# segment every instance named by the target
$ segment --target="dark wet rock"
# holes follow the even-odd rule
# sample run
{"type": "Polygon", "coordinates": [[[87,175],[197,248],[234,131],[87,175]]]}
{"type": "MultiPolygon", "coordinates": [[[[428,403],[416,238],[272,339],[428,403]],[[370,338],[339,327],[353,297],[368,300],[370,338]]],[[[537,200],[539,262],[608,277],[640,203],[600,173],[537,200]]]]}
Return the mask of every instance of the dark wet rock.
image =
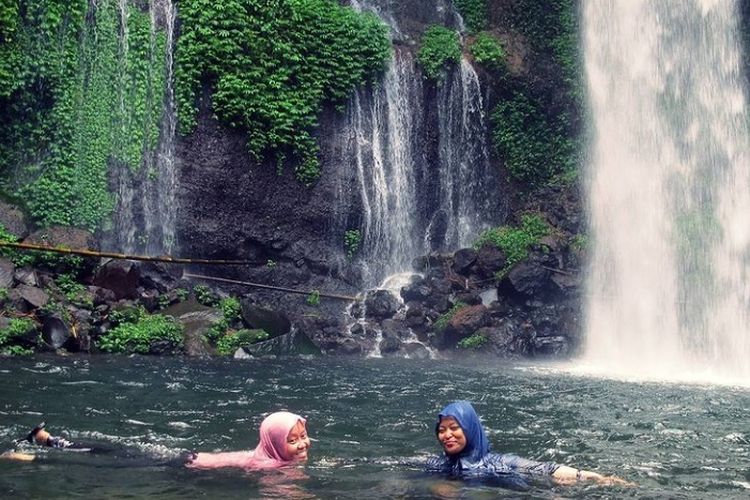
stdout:
{"type": "Polygon", "coordinates": [[[14,273],[14,277],[15,281],[21,284],[33,287],[38,286],[39,284],[37,273],[34,269],[27,267],[22,268],[16,268],[14,273]]]}
{"type": "Polygon", "coordinates": [[[117,300],[124,299],[132,299],[137,297],[139,275],[138,268],[134,262],[122,260],[113,260],[108,261],[97,269],[92,282],[93,285],[108,289],[113,291],[117,300]]]}
{"type": "Polygon", "coordinates": [[[72,336],[69,325],[58,315],[54,314],[44,317],[42,325],[42,341],[54,350],[60,349],[68,343],[72,336]]]}
{"type": "Polygon", "coordinates": [[[534,354],[538,356],[560,357],[569,354],[570,350],[569,342],[567,338],[563,336],[558,335],[556,336],[552,336],[536,337],[534,340],[534,354]]]}
{"type": "Polygon", "coordinates": [[[244,298],[241,302],[241,314],[245,324],[252,329],[261,329],[267,332],[271,338],[289,333],[291,330],[291,322],[286,315],[266,307],[252,303],[244,298]]]}
{"type": "Polygon", "coordinates": [[[397,312],[401,304],[396,297],[394,297],[392,293],[386,290],[377,290],[367,293],[365,301],[366,315],[368,317],[383,318],[390,318],[397,312]]]}
{"type": "Polygon", "coordinates": [[[490,317],[486,307],[481,305],[461,307],[450,319],[441,336],[440,347],[447,348],[455,346],[457,342],[473,334],[480,328],[489,325],[490,317]]]}
{"type": "Polygon", "coordinates": [[[177,344],[169,340],[162,339],[155,341],[150,344],[148,354],[153,355],[174,355],[178,354],[182,352],[182,348],[177,344]]]}
{"type": "Polygon", "coordinates": [[[550,276],[551,272],[538,263],[534,262],[524,261],[515,265],[501,281],[498,287],[498,294],[507,297],[518,300],[523,300],[530,298],[538,297],[547,290],[550,283],[550,276]]]}
{"type": "Polygon", "coordinates": [[[86,288],[91,295],[93,299],[93,303],[95,306],[99,306],[111,303],[117,301],[117,298],[112,290],[96,286],[90,286],[86,288]]]}
{"type": "Polygon", "coordinates": [[[14,289],[19,293],[21,299],[27,303],[32,309],[37,309],[45,306],[49,301],[49,296],[44,291],[36,287],[22,284],[14,289]]]}
{"type": "Polygon", "coordinates": [[[493,276],[498,272],[504,269],[507,261],[507,258],[504,252],[496,246],[491,244],[484,244],[478,251],[476,264],[477,274],[484,278],[489,278],[493,276]]]}
{"type": "Polygon", "coordinates": [[[421,302],[425,301],[431,294],[432,290],[424,280],[420,280],[406,286],[401,289],[401,295],[404,301],[408,302],[412,301],[421,302]]]}
{"type": "Polygon", "coordinates": [[[264,341],[243,347],[242,350],[253,356],[267,356],[271,355],[282,356],[297,355],[314,356],[321,355],[321,350],[304,333],[297,331],[292,332],[264,341]]]}
{"type": "Polygon", "coordinates": [[[473,264],[477,261],[478,255],[475,249],[465,248],[457,251],[454,255],[452,268],[454,272],[464,275],[468,275],[468,273],[473,264]]]}
{"type": "Polygon", "coordinates": [[[403,356],[410,359],[429,359],[431,356],[429,351],[426,346],[420,343],[414,342],[408,342],[403,344],[400,352],[403,353],[403,356]]]}
{"type": "Polygon", "coordinates": [[[14,283],[15,265],[9,260],[4,258],[0,258],[0,289],[9,289],[14,283]]]}
{"type": "Polygon", "coordinates": [[[28,234],[28,229],[23,212],[16,206],[12,205],[0,200],[0,224],[10,233],[21,239],[25,238],[28,234]]]}
{"type": "Polygon", "coordinates": [[[177,287],[180,281],[182,274],[181,270],[176,266],[163,263],[148,262],[138,263],[139,271],[139,275],[140,283],[146,287],[155,289],[163,294],[177,287]]]}
{"type": "Polygon", "coordinates": [[[212,325],[221,320],[223,316],[222,312],[216,309],[205,306],[199,303],[195,299],[191,298],[188,300],[167,308],[160,313],[172,316],[183,328],[185,354],[192,357],[207,356],[214,353],[212,349],[205,340],[205,336],[209,331],[212,325]]]}
{"type": "Polygon", "coordinates": [[[456,303],[458,302],[463,303],[469,305],[478,305],[483,303],[482,299],[480,295],[473,291],[462,291],[454,294],[452,302],[456,303]]]}
{"type": "Polygon", "coordinates": [[[159,308],[160,304],[159,300],[160,296],[158,291],[154,289],[147,290],[139,290],[139,301],[145,308],[148,312],[153,313],[159,308]]]}

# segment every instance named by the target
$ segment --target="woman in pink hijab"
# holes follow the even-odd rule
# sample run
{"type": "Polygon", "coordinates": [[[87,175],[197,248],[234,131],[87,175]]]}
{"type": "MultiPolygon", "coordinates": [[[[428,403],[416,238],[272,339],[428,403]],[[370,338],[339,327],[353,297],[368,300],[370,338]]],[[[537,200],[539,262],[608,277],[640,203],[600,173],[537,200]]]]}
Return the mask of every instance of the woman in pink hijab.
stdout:
{"type": "Polygon", "coordinates": [[[306,420],[300,416],[286,411],[272,413],[261,422],[260,431],[260,441],[257,447],[250,451],[210,453],[197,453],[187,461],[186,466],[192,468],[209,469],[227,467],[250,469],[269,469],[306,461],[307,457],[307,452],[311,445],[305,426],[306,420]]]}

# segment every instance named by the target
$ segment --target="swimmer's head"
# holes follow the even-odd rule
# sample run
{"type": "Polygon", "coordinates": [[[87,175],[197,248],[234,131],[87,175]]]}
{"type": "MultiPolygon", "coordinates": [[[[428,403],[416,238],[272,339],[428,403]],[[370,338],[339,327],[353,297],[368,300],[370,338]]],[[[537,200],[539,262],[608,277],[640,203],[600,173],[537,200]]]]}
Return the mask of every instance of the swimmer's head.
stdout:
{"type": "Polygon", "coordinates": [[[310,447],[310,441],[306,429],[306,420],[300,416],[289,412],[282,411],[273,413],[266,417],[260,425],[260,442],[259,446],[268,457],[280,461],[303,461],[307,459],[307,452],[310,447]]]}
{"type": "Polygon", "coordinates": [[[446,406],[438,415],[438,421],[435,428],[436,435],[447,456],[458,458],[467,458],[475,462],[489,452],[489,443],[479,418],[472,405],[466,401],[456,401],[446,406]]]}

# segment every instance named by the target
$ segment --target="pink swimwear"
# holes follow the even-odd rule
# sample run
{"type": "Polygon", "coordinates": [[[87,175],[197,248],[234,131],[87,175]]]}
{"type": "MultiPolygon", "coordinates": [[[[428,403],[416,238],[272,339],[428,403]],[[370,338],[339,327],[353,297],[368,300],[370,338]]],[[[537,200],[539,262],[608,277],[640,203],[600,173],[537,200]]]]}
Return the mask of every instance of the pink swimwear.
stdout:
{"type": "Polygon", "coordinates": [[[264,469],[277,468],[294,462],[284,455],[287,438],[290,431],[300,422],[305,426],[306,420],[300,416],[289,412],[274,412],[264,419],[260,427],[260,441],[257,447],[252,451],[212,453],[197,453],[186,465],[186,467],[208,469],[226,467],[233,467],[249,469],[264,469]]]}

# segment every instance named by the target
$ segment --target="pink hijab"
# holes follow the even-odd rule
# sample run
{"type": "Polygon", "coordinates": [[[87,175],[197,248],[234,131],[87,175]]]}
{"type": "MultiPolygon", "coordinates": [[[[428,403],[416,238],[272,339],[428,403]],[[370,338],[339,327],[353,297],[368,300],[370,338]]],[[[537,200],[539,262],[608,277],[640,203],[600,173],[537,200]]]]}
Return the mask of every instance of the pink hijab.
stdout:
{"type": "Polygon", "coordinates": [[[213,453],[198,453],[194,459],[186,465],[190,467],[207,469],[225,467],[236,467],[248,469],[262,469],[277,468],[291,463],[285,452],[287,436],[292,429],[299,421],[305,426],[306,420],[300,416],[286,411],[272,413],[261,422],[260,431],[260,441],[257,447],[252,451],[213,453]]]}

